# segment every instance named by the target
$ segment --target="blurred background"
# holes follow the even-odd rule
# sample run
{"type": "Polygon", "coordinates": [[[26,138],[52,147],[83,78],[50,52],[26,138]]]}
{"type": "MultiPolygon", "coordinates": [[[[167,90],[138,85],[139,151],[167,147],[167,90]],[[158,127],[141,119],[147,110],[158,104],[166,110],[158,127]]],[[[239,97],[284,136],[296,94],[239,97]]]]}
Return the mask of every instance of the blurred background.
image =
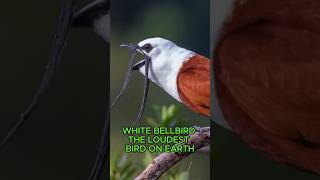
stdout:
{"type": "MultiPolygon", "coordinates": [[[[143,0],[130,1],[124,0],[111,0],[111,52],[110,71],[111,100],[113,100],[119,91],[124,79],[128,64],[129,50],[125,48],[119,48],[120,44],[129,43],[137,43],[145,39],[155,37],[160,37],[168,39],[180,46],[203,55],[210,58],[210,0],[200,2],[192,0],[178,1],[180,0],[159,0],[155,1],[143,0]]],[[[127,90],[111,111],[111,174],[115,174],[120,171],[123,164],[134,164],[133,171],[133,177],[143,170],[145,167],[143,160],[148,159],[149,154],[123,154],[124,145],[128,143],[127,137],[122,134],[121,128],[126,127],[133,126],[140,104],[143,92],[143,76],[137,72],[134,73],[127,90]]],[[[161,118],[157,114],[162,111],[174,106],[175,111],[171,121],[175,121],[182,126],[209,126],[209,120],[188,110],[155,85],[151,83],[147,105],[141,125],[146,125],[150,126],[150,119],[159,122],[161,118]]],[[[181,162],[179,168],[181,172],[187,170],[191,160],[193,164],[190,166],[189,179],[202,180],[210,179],[210,166],[209,155],[197,153],[181,162]]],[[[141,60],[138,56],[137,60],[141,60]]]]}
{"type": "MultiPolygon", "coordinates": [[[[242,143],[240,139],[234,134],[218,125],[214,124],[214,135],[212,147],[214,147],[212,158],[212,166],[213,172],[212,176],[216,180],[242,179],[253,180],[287,179],[294,180],[314,180],[319,179],[319,176],[314,175],[275,162],[265,157],[259,152],[255,151],[246,144],[242,143]]],[[[217,32],[217,28],[222,20],[222,15],[227,13],[226,7],[235,0],[212,0],[211,7],[212,20],[211,27],[211,32],[213,33],[217,32]]],[[[218,37],[212,36],[213,40],[211,43],[214,44],[218,37]]],[[[213,112],[215,118],[219,118],[220,114],[213,112]]]]}
{"type": "MultiPolygon", "coordinates": [[[[92,29],[73,29],[70,36],[60,67],[40,102],[39,107],[28,122],[0,154],[0,180],[19,180],[23,179],[42,180],[84,180],[88,177],[99,142],[106,110],[107,94],[107,44],[95,34],[92,29]]],[[[55,33],[60,9],[59,5],[60,1],[30,0],[32,1],[2,1],[0,8],[0,81],[1,85],[0,94],[0,138],[2,139],[12,126],[19,119],[19,115],[26,107],[38,87],[48,59],[54,33],[55,33]]],[[[80,8],[90,0],[76,0],[76,9],[80,8]]]]}

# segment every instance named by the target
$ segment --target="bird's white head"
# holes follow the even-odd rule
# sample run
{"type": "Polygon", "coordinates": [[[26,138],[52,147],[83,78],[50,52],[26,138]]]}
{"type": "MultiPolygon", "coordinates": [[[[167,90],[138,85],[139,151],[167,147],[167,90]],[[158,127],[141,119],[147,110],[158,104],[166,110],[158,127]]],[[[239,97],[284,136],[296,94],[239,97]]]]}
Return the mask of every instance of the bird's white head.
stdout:
{"type": "MultiPolygon", "coordinates": [[[[161,38],[158,37],[154,38],[146,39],[138,43],[139,49],[138,51],[143,51],[143,53],[150,57],[151,61],[150,62],[149,73],[148,78],[159,86],[176,99],[176,100],[181,101],[178,93],[177,86],[177,78],[179,71],[183,64],[185,62],[195,55],[195,53],[186,49],[182,48],[178,46],[174,43],[168,40],[161,38]]],[[[145,76],[145,60],[143,60],[134,65],[134,70],[138,70],[145,76]]]]}

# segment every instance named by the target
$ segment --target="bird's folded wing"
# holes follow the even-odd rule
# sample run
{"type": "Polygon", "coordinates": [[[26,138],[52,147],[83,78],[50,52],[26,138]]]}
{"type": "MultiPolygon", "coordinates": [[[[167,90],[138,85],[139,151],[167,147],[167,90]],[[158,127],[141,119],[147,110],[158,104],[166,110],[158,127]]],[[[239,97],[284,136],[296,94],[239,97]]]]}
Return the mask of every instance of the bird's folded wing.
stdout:
{"type": "Polygon", "coordinates": [[[184,104],[189,108],[194,111],[208,117],[210,116],[210,63],[208,59],[200,55],[196,55],[185,63],[181,69],[177,78],[177,84],[179,95],[184,104]]]}
{"type": "Polygon", "coordinates": [[[220,43],[215,53],[218,63],[216,67],[219,72],[217,78],[228,89],[235,101],[250,118],[253,123],[274,134],[287,138],[299,140],[303,139],[308,142],[320,145],[320,50],[320,31],[318,31],[302,28],[306,26],[296,27],[284,25],[267,20],[253,24],[238,31],[234,31],[223,38],[220,43]]]}

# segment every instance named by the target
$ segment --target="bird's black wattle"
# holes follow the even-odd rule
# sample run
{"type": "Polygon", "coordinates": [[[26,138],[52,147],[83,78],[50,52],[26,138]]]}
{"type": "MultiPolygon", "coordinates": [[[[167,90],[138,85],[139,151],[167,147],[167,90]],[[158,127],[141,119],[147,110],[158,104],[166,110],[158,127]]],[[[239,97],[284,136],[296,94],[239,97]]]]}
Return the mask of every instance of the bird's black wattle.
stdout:
{"type": "Polygon", "coordinates": [[[137,45],[133,44],[128,44],[130,45],[124,44],[126,45],[121,45],[121,47],[126,47],[130,49],[130,55],[128,68],[125,80],[119,93],[112,104],[111,107],[113,107],[118,100],[122,95],[128,84],[133,70],[137,70],[145,66],[145,72],[144,89],[143,98],[141,102],[140,108],[137,116],[135,124],[136,126],[140,123],[145,107],[147,99],[149,87],[149,78],[148,78],[150,63],[151,59],[148,55],[144,53],[142,48],[137,45]],[[134,65],[133,64],[135,56],[138,51],[144,55],[144,60],[141,61],[134,65]]]}
{"type": "Polygon", "coordinates": [[[134,59],[137,53],[137,50],[136,50],[138,46],[136,45],[130,44],[132,45],[121,45],[121,47],[128,47],[130,50],[130,55],[129,62],[128,66],[127,71],[124,82],[123,81],[122,87],[120,91],[111,105],[112,108],[120,98],[124,92],[128,85],[131,77],[133,67],[134,59]]]}
{"type": "Polygon", "coordinates": [[[144,89],[143,98],[141,104],[140,109],[137,116],[136,120],[135,125],[138,126],[140,122],[144,112],[145,107],[147,100],[147,99],[149,88],[150,81],[148,77],[150,64],[151,58],[144,54],[146,59],[145,60],[145,72],[144,89]]]}

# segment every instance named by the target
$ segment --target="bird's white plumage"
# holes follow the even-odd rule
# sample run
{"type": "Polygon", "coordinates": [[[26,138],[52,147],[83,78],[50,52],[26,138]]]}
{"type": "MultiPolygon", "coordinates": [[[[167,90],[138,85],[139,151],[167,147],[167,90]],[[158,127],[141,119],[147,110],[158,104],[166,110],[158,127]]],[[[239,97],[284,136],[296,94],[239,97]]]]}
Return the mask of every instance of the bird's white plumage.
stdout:
{"type": "MultiPolygon", "coordinates": [[[[174,98],[178,101],[181,102],[178,91],[177,86],[177,77],[180,69],[185,62],[195,55],[195,53],[189,50],[180,47],[168,40],[161,38],[151,38],[142,41],[137,44],[141,47],[146,44],[151,44],[153,48],[149,53],[145,52],[150,58],[151,56],[151,61],[149,71],[149,79],[155,83],[163,89],[174,98]]],[[[145,76],[145,68],[144,66],[138,70],[145,76]]]]}
{"type": "MultiPolygon", "coordinates": [[[[181,102],[178,91],[177,86],[177,80],[178,74],[183,64],[193,57],[196,53],[178,46],[172,42],[168,40],[161,38],[152,38],[141,41],[137,46],[142,47],[146,44],[151,44],[153,48],[149,53],[145,52],[151,58],[151,62],[149,72],[149,79],[155,83],[178,101],[181,102]]],[[[214,111],[214,121],[225,128],[230,129],[229,125],[223,116],[222,112],[221,112],[217,97],[214,92],[214,101],[213,105],[214,111]]],[[[145,66],[139,67],[139,71],[145,76],[145,66]]]]}

